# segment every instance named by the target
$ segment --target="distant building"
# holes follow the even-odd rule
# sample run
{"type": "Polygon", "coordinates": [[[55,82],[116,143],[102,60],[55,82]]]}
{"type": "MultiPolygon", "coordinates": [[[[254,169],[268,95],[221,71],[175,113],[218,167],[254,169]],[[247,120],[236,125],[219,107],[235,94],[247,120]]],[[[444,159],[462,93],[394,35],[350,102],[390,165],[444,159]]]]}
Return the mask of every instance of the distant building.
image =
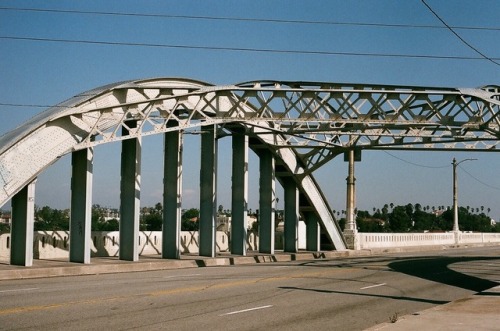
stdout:
{"type": "Polygon", "coordinates": [[[11,214],[9,213],[2,213],[0,216],[0,223],[9,224],[11,224],[11,214]]]}

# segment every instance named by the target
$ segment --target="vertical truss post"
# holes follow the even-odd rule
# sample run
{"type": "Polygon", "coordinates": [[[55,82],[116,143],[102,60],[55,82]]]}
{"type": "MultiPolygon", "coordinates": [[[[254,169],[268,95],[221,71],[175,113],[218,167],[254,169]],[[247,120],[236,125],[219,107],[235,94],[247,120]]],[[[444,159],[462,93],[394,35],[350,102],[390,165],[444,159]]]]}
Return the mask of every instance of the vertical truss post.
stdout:
{"type": "Polygon", "coordinates": [[[247,222],[248,194],[248,137],[242,132],[235,132],[232,137],[232,151],[233,155],[232,164],[232,195],[231,218],[231,254],[246,256],[247,222]]]}
{"type": "Polygon", "coordinates": [[[347,243],[348,248],[353,249],[359,249],[358,245],[359,247],[357,232],[357,228],[355,218],[355,207],[356,203],[355,186],[354,166],[355,162],[355,150],[351,148],[346,154],[346,158],[348,162],[348,176],[346,179],[347,183],[346,206],[346,225],[344,233],[347,243]]]}
{"type": "Polygon", "coordinates": [[[285,200],[284,204],[285,208],[284,215],[284,251],[294,253],[298,251],[298,235],[299,213],[299,197],[298,190],[297,186],[295,182],[292,178],[284,178],[283,182],[284,186],[284,196],[285,200]]]}
{"type": "MultiPolygon", "coordinates": [[[[120,241],[119,257],[121,260],[136,261],[139,259],[138,241],[139,233],[139,222],[141,166],[141,142],[140,138],[123,139],[122,146],[121,162],[120,203],[120,241]]],[[[137,123],[133,123],[127,122],[130,128],[136,127],[137,123]]],[[[128,135],[128,130],[123,127],[123,136],[128,135]]]]}
{"type": "Polygon", "coordinates": [[[92,185],[93,175],[93,149],[89,148],[73,152],[72,157],[71,199],[69,254],[69,262],[75,262],[89,264],[91,248],[90,246],[91,228],[92,185]]]}
{"type": "Polygon", "coordinates": [[[356,229],[355,214],[354,210],[355,210],[356,199],[355,192],[355,182],[354,169],[355,165],[354,154],[354,150],[350,150],[348,153],[348,177],[346,178],[347,184],[346,209],[346,229],[351,231],[355,231],[356,229]]]}
{"type": "Polygon", "coordinates": [[[215,126],[208,126],[204,128],[204,132],[201,136],[201,158],[200,181],[200,203],[199,252],[200,256],[215,257],[216,225],[216,183],[217,161],[217,151],[216,130],[215,126]]]}
{"type": "Polygon", "coordinates": [[[259,155],[260,170],[259,205],[259,252],[263,253],[274,254],[275,244],[275,164],[275,160],[271,152],[267,150],[263,150],[259,155]]]}
{"type": "Polygon", "coordinates": [[[33,260],[33,244],[34,228],[35,186],[36,180],[34,180],[15,195],[12,199],[12,215],[11,244],[10,262],[12,265],[27,266],[32,266],[33,260]]]}
{"type": "Polygon", "coordinates": [[[183,144],[182,133],[178,131],[172,132],[167,132],[164,136],[164,189],[163,201],[164,209],[163,213],[162,242],[162,258],[180,259],[181,212],[182,176],[182,146],[183,144]]]}
{"type": "Polygon", "coordinates": [[[320,226],[319,222],[318,217],[315,212],[308,212],[304,214],[306,226],[306,250],[311,251],[320,251],[320,226]]]}

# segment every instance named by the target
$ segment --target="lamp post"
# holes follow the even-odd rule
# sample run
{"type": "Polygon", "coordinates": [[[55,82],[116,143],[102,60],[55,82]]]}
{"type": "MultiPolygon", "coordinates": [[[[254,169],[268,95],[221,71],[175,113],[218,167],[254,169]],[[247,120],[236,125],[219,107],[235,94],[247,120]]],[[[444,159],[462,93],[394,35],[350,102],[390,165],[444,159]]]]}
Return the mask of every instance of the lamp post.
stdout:
{"type": "Polygon", "coordinates": [[[477,160],[477,159],[470,158],[462,160],[458,162],[457,162],[455,158],[454,157],[452,162],[453,168],[453,200],[454,220],[453,231],[457,233],[459,232],[458,217],[458,183],[456,171],[457,166],[461,163],[466,161],[470,161],[477,160]]]}

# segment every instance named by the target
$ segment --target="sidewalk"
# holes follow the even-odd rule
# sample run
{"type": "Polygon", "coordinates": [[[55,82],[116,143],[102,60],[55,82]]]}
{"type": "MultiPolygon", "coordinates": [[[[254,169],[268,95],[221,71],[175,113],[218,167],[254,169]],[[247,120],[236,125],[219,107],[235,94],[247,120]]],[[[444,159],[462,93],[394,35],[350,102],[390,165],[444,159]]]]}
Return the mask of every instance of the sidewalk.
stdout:
{"type": "Polygon", "coordinates": [[[500,285],[491,289],[466,298],[410,315],[398,317],[394,323],[389,322],[378,325],[366,330],[375,331],[381,330],[385,331],[400,330],[410,331],[435,330],[465,331],[476,330],[500,330],[500,285]]]}

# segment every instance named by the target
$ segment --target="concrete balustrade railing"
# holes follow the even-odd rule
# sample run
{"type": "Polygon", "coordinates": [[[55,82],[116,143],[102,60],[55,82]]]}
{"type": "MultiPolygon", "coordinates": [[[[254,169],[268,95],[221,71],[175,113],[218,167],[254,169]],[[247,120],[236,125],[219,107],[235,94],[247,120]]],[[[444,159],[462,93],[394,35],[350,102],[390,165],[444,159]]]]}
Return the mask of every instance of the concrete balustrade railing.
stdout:
{"type": "MultiPolygon", "coordinates": [[[[37,231],[34,233],[33,252],[34,258],[39,259],[69,258],[69,231],[37,231]]],[[[91,256],[95,257],[112,256],[119,256],[119,231],[106,232],[100,231],[93,231],[91,234],[91,256]]],[[[162,231],[140,231],[138,241],[140,255],[153,255],[161,253],[162,241],[162,231]]],[[[181,248],[181,253],[185,254],[194,253],[199,253],[199,239],[197,231],[190,232],[186,231],[182,231],[180,236],[181,248]]],[[[0,259],[5,260],[9,258],[10,252],[10,234],[0,235],[0,259]]],[[[228,237],[226,233],[218,231],[216,248],[218,252],[226,252],[229,248],[228,237]]],[[[248,246],[253,250],[256,246],[256,239],[254,235],[249,234],[247,241],[248,246]]]]}
{"type": "Polygon", "coordinates": [[[419,246],[432,245],[450,245],[455,243],[454,233],[358,233],[359,244],[361,249],[397,247],[419,246]]]}
{"type": "Polygon", "coordinates": [[[500,233],[459,233],[459,243],[478,243],[476,242],[485,243],[500,243],[500,233]]]}
{"type": "Polygon", "coordinates": [[[398,247],[423,246],[443,245],[464,244],[475,244],[496,243],[500,243],[500,233],[475,233],[459,232],[456,237],[454,232],[448,232],[446,233],[357,233],[358,239],[359,249],[385,248],[398,247]]]}
{"type": "MultiPolygon", "coordinates": [[[[487,244],[500,243],[500,233],[474,233],[460,232],[456,238],[454,232],[446,233],[357,233],[359,249],[389,248],[396,247],[427,246],[464,244],[487,244]]],[[[68,258],[69,254],[69,231],[36,231],[34,235],[34,258],[41,259],[68,258]]],[[[91,233],[91,256],[95,257],[114,256],[119,257],[119,231],[108,232],[96,231],[91,233]]],[[[138,242],[140,255],[156,255],[161,253],[162,241],[162,231],[141,231],[138,242]]],[[[190,232],[182,230],[180,239],[182,249],[181,254],[199,253],[199,239],[197,231],[190,232]]],[[[11,241],[10,234],[1,234],[0,239],[0,260],[9,260],[11,241]]],[[[218,252],[229,252],[229,239],[226,233],[218,231],[217,235],[216,248],[218,252]]],[[[256,233],[248,232],[247,239],[247,250],[258,250],[258,237],[256,233]]],[[[275,240],[277,249],[281,249],[283,244],[282,232],[277,231],[275,240]]],[[[299,245],[301,249],[303,245],[299,245]]]]}

